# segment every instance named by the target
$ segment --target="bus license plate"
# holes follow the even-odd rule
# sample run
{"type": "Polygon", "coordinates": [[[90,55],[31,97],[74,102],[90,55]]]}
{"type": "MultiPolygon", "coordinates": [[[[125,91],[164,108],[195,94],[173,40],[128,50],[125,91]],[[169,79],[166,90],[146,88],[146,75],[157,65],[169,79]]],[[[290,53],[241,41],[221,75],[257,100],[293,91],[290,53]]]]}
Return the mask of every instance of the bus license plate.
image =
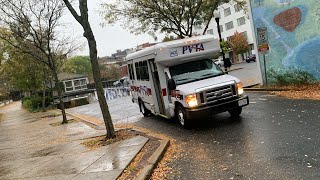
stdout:
{"type": "Polygon", "coordinates": [[[243,99],[238,101],[239,106],[242,106],[247,105],[247,99],[243,99]]]}

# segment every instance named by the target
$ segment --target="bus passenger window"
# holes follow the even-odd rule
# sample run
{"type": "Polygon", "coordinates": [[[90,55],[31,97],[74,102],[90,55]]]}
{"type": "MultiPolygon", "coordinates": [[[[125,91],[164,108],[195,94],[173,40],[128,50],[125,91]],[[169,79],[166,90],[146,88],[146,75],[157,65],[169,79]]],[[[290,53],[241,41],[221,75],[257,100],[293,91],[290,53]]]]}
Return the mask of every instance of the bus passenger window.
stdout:
{"type": "Polygon", "coordinates": [[[135,63],[135,68],[136,72],[137,80],[140,80],[140,68],[138,62],[135,63]]]}

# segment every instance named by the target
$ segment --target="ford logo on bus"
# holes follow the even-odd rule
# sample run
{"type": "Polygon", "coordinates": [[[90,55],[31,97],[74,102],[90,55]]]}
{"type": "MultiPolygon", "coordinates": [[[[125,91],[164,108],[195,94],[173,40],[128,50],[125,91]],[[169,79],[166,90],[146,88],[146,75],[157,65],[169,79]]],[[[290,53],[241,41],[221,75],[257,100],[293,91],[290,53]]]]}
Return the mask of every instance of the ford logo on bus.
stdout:
{"type": "Polygon", "coordinates": [[[214,96],[222,96],[222,92],[216,92],[218,93],[214,93],[214,96]]]}

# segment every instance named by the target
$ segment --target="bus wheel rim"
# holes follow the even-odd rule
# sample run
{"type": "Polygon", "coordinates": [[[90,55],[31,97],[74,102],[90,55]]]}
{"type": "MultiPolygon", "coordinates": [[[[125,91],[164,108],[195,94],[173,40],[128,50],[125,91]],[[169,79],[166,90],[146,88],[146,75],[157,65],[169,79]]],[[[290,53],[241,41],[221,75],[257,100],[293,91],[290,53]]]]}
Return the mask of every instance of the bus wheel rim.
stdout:
{"type": "Polygon", "coordinates": [[[180,109],[178,113],[180,123],[182,124],[180,125],[184,125],[184,120],[183,113],[180,109]]]}

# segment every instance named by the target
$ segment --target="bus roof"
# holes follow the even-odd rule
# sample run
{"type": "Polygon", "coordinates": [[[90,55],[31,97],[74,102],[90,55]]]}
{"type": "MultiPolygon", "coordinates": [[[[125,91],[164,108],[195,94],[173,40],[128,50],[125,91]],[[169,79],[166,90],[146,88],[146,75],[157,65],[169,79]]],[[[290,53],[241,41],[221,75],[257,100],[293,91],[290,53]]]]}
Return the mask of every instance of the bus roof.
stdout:
{"type": "Polygon", "coordinates": [[[151,57],[155,59],[156,62],[169,66],[176,64],[181,63],[181,60],[194,59],[198,57],[205,58],[203,57],[210,58],[220,52],[220,46],[218,38],[212,35],[204,35],[202,36],[196,36],[189,38],[175,40],[167,42],[159,43],[153,46],[149,47],[137,52],[133,53],[127,55],[126,60],[132,60],[148,56],[148,60],[151,57]]]}

